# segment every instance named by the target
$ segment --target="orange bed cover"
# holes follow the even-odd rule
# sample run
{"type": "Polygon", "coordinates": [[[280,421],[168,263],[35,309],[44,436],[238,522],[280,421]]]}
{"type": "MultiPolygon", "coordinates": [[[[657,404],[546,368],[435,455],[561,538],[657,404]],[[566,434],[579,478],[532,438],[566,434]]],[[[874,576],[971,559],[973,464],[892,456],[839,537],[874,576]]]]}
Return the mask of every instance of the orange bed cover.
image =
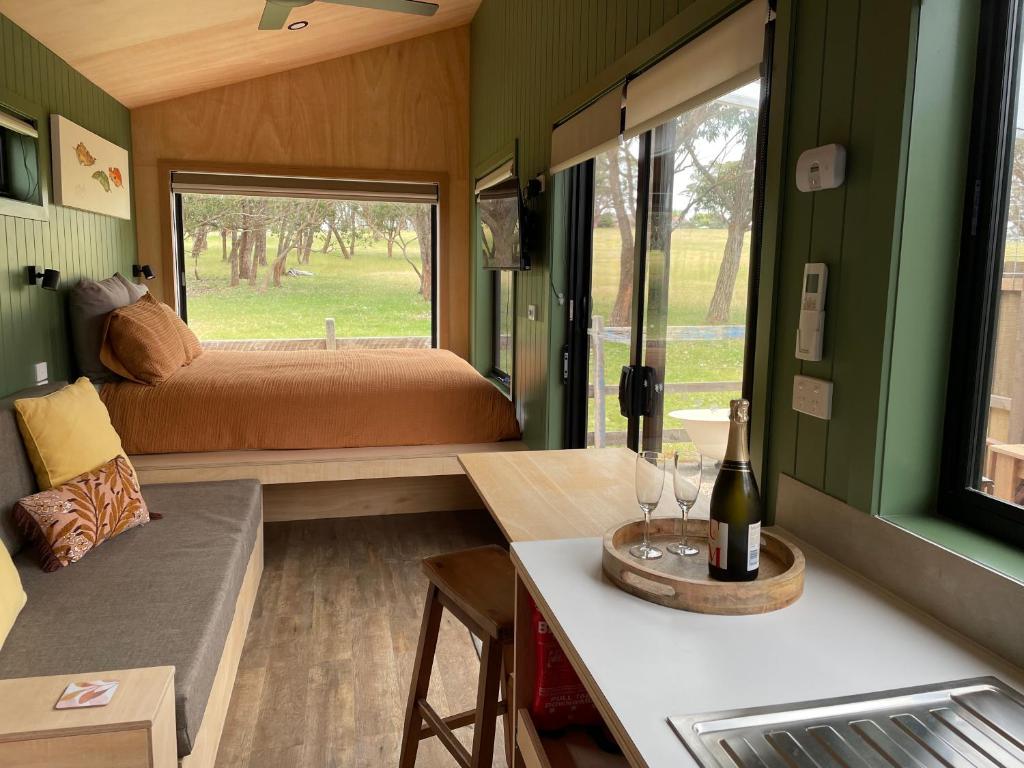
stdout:
{"type": "Polygon", "coordinates": [[[519,438],[520,432],[511,402],[469,364],[448,350],[389,349],[373,350],[260,352],[209,350],[156,387],[124,382],[103,385],[101,395],[128,454],[224,451],[244,449],[302,449],[493,442],[519,438]]]}

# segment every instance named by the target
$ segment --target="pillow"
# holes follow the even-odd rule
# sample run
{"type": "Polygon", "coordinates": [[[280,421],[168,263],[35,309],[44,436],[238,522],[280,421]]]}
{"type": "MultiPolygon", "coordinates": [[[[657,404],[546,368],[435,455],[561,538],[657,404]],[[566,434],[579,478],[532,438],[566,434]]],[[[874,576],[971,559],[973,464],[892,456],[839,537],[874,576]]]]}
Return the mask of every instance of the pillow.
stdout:
{"type": "Polygon", "coordinates": [[[11,629],[18,615],[26,603],[27,597],[22,587],[20,577],[10,555],[4,546],[0,545],[0,648],[2,648],[5,640],[11,629]]]}
{"type": "Polygon", "coordinates": [[[187,365],[202,354],[203,349],[197,336],[173,309],[167,304],[161,303],[161,307],[165,310],[172,322],[181,340],[185,350],[187,365]]]}
{"type": "Polygon", "coordinates": [[[140,299],[148,293],[148,288],[144,285],[138,283],[125,277],[118,272],[112,277],[122,284],[126,289],[129,296],[129,303],[134,303],[140,299]]]}
{"type": "Polygon", "coordinates": [[[77,561],[94,548],[125,531],[149,522],[150,516],[131,465],[124,457],[119,456],[94,470],[80,475],[67,483],[22,499],[14,506],[14,515],[19,525],[35,544],[45,571],[53,571],[77,561]]]}
{"type": "Polygon", "coordinates": [[[161,307],[161,302],[148,294],[134,304],[115,310],[109,314],[100,356],[104,364],[127,378],[140,383],[154,385],[161,383],[188,362],[182,338],[168,314],[161,307]]]}
{"type": "Polygon", "coordinates": [[[116,380],[117,376],[100,361],[100,351],[106,318],[112,310],[132,304],[132,299],[123,279],[117,275],[99,282],[84,277],[69,293],[69,310],[74,354],[80,373],[96,383],[116,380]]]}
{"type": "Polygon", "coordinates": [[[46,490],[64,483],[109,461],[116,456],[124,454],[120,439],[110,422],[109,413],[89,380],[83,377],[73,384],[44,397],[22,398],[14,402],[19,428],[40,489],[46,490]]]}

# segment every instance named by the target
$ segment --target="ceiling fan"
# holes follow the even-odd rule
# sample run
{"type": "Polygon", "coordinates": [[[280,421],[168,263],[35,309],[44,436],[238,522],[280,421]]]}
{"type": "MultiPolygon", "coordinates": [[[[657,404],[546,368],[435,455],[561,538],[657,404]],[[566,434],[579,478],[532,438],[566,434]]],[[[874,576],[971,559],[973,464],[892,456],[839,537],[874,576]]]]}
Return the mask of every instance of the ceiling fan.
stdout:
{"type": "MultiPolygon", "coordinates": [[[[422,0],[321,0],[319,1],[343,5],[426,16],[431,16],[435,14],[439,6],[435,3],[422,0]]],[[[290,11],[295,8],[311,4],[314,0],[267,0],[259,25],[259,30],[275,30],[282,29],[286,24],[290,11]]]]}

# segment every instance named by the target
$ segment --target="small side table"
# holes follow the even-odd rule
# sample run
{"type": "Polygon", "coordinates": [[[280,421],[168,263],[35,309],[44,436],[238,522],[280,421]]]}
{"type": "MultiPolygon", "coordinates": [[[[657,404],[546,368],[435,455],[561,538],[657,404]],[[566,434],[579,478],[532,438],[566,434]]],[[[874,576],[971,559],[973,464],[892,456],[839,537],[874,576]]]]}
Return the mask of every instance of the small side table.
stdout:
{"type": "Polygon", "coordinates": [[[173,667],[152,667],[136,669],[28,678],[0,680],[0,764],[34,768],[177,768],[173,667]],[[110,703],[102,707],[56,710],[54,706],[70,682],[98,679],[118,680],[119,687],[110,703]]]}

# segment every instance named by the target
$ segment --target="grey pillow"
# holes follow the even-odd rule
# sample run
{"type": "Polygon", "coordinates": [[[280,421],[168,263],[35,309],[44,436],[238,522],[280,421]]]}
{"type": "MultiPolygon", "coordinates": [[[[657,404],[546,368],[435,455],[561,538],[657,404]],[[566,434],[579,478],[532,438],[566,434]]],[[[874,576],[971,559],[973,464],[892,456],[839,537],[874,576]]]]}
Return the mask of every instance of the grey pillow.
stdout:
{"type": "Polygon", "coordinates": [[[113,276],[127,288],[130,299],[130,303],[134,303],[148,293],[148,288],[144,285],[139,284],[125,277],[118,272],[113,276]]]}
{"type": "Polygon", "coordinates": [[[106,317],[111,311],[132,304],[132,298],[123,278],[117,275],[101,281],[84,278],[71,290],[69,298],[69,312],[75,358],[80,372],[94,383],[118,380],[117,376],[101,363],[99,356],[106,317]]]}

